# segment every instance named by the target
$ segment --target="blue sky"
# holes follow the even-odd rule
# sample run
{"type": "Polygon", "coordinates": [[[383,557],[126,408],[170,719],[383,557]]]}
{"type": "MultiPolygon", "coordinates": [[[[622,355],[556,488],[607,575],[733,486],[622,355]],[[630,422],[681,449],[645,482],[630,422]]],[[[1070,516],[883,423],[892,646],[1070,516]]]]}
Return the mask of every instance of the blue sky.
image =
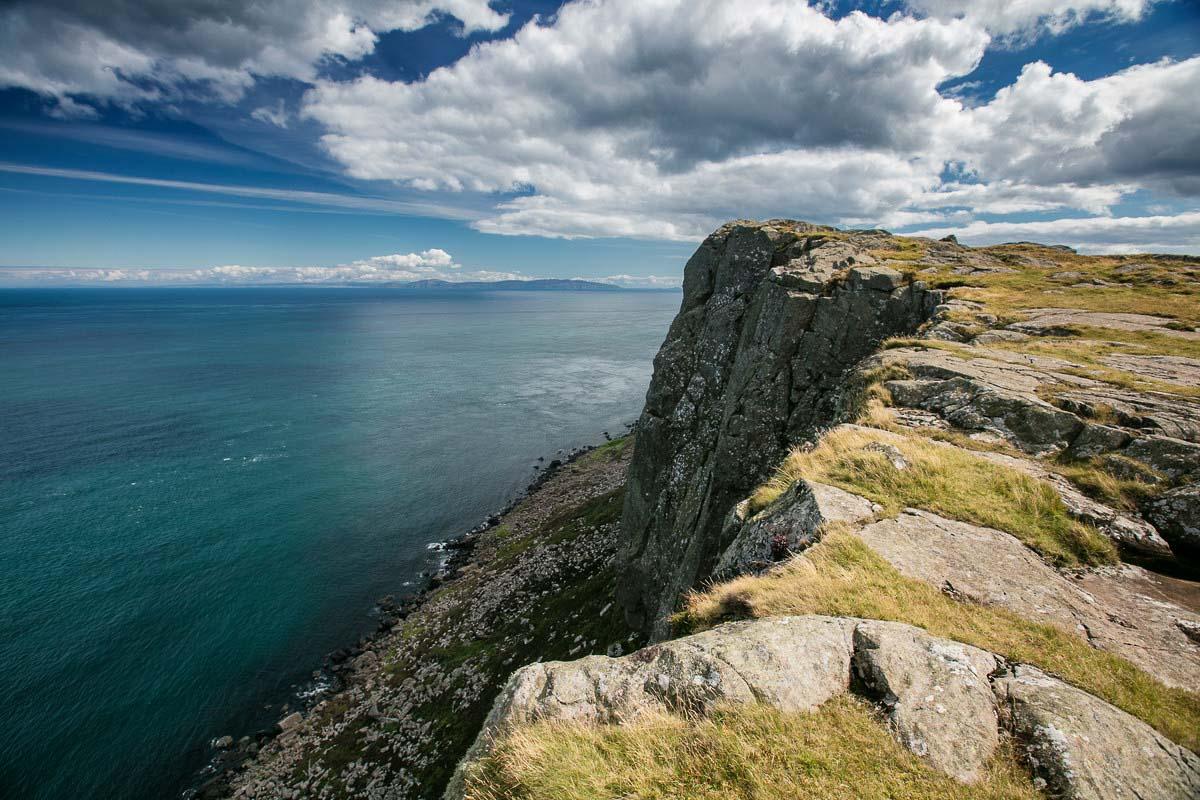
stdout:
{"type": "Polygon", "coordinates": [[[979,0],[804,4],[782,0],[602,0],[571,4],[474,0],[265,0],[252,6],[233,0],[17,0],[0,8],[0,283],[218,283],[379,281],[421,278],[588,277],[635,285],[671,285],[700,238],[727,218],[782,216],[936,236],[953,232],[969,244],[1029,238],[1069,244],[1089,252],[1200,252],[1200,4],[1188,0],[979,0]]]}

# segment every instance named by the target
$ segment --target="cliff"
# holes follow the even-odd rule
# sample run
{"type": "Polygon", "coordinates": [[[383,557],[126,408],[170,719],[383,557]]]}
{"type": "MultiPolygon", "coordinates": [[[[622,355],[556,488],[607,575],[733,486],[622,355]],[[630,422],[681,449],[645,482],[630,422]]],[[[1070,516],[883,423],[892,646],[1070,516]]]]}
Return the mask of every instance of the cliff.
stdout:
{"type": "Polygon", "coordinates": [[[621,560],[624,576],[620,598],[629,623],[659,638],[667,634],[666,621],[684,591],[710,572],[725,544],[721,527],[728,510],[773,469],[788,446],[805,440],[838,417],[849,386],[847,372],[886,337],[912,332],[932,314],[941,294],[893,269],[879,265],[869,249],[884,246],[886,235],[853,236],[802,222],[730,223],[709,236],[684,268],[684,301],[659,353],[638,431],[623,515],[621,560]]]}
{"type": "Polygon", "coordinates": [[[1166,256],[1094,257],[1029,243],[984,248],[775,220],[729,223],[707,239],[686,266],[683,304],[663,343],[636,434],[566,466],[509,513],[468,538],[474,556],[447,575],[394,629],[369,643],[345,673],[347,683],[248,761],[229,787],[236,797],[436,797],[509,798],[784,796],[1186,798],[1200,794],[1200,592],[1195,581],[1200,466],[1200,260],[1166,256]]]}
{"type": "Polygon", "coordinates": [[[621,523],[618,595],[628,623],[657,643],[629,655],[526,666],[509,679],[446,797],[583,797],[605,794],[818,796],[854,784],[861,796],[1185,798],[1200,794],[1200,615],[1195,570],[1200,423],[1200,260],[1160,257],[1088,258],[1063,248],[1021,243],[984,249],[776,220],[729,223],[707,239],[686,266],[683,304],[658,355],[636,437],[621,523]],[[848,752],[831,743],[862,736],[848,752]]]}

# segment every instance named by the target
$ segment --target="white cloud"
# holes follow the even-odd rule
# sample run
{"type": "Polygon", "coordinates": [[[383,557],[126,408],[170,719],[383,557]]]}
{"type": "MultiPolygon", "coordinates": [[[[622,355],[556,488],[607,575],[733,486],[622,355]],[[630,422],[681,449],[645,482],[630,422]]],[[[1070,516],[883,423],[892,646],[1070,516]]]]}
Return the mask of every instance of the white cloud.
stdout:
{"type": "Polygon", "coordinates": [[[1011,33],[1032,22],[1054,31],[1088,18],[1135,19],[1148,3],[1034,0],[980,5],[969,15],[951,3],[930,3],[923,19],[895,15],[883,20],[856,13],[834,21],[813,7],[783,0],[744,0],[735,5],[714,0],[611,0],[566,5],[551,25],[528,24],[513,39],[483,44],[461,60],[410,84],[367,76],[351,82],[320,82],[305,96],[301,112],[325,127],[324,146],[355,178],[396,181],[423,190],[515,193],[472,224],[485,233],[560,237],[617,236],[673,240],[697,240],[728,217],[789,216],[846,224],[905,226],[966,221],[963,217],[1071,210],[1104,216],[1122,198],[1144,187],[1200,195],[1200,107],[1190,101],[1189,87],[1200,85],[1200,59],[1144,65],[1090,82],[1034,62],[990,102],[969,107],[937,87],[973,72],[990,40],[988,31],[1011,33]],[[948,163],[965,179],[943,180],[948,163]]]}
{"type": "Polygon", "coordinates": [[[458,18],[466,32],[500,30],[510,17],[491,8],[489,0],[342,0],[334,4],[318,0],[145,0],[119,3],[116,8],[90,0],[17,0],[0,7],[0,87],[26,88],[57,100],[56,108],[71,108],[61,99],[81,96],[121,104],[160,100],[185,92],[230,102],[239,99],[260,75],[313,81],[324,59],[357,59],[373,51],[379,34],[391,30],[417,30],[443,14],[458,18]]]}
{"type": "Polygon", "coordinates": [[[251,117],[267,124],[273,125],[280,128],[286,129],[289,125],[290,115],[283,100],[279,99],[274,105],[262,106],[255,109],[251,112],[251,117]]]}
{"type": "Polygon", "coordinates": [[[963,18],[996,34],[1023,40],[1042,32],[1056,34],[1087,21],[1132,22],[1139,19],[1157,0],[908,0],[908,6],[916,11],[938,18],[948,19],[963,18]]]}
{"type": "Polygon", "coordinates": [[[973,70],[989,41],[983,32],[964,23],[895,17],[886,21],[855,13],[836,21],[803,4],[781,0],[747,0],[736,5],[716,0],[614,0],[564,6],[552,26],[527,25],[513,39],[483,44],[462,59],[414,83],[390,82],[369,76],[347,83],[321,82],[307,94],[302,112],[326,126],[325,147],[356,178],[398,180],[418,188],[487,192],[529,189],[534,193],[508,201],[476,227],[487,232],[550,235],[626,235],[672,239],[697,237],[730,213],[743,216],[774,209],[827,217],[872,213],[934,186],[942,162],[924,155],[960,114],[961,104],[937,94],[937,84],[973,70]]]}
{"type": "Polygon", "coordinates": [[[447,251],[436,247],[417,253],[383,255],[334,266],[273,267],[229,265],[183,270],[108,268],[86,269],[28,269],[0,268],[0,281],[11,284],[77,284],[100,283],[114,285],[127,284],[176,285],[320,284],[375,284],[423,280],[472,281],[522,280],[528,278],[520,273],[488,270],[464,271],[447,251]]]}
{"type": "Polygon", "coordinates": [[[931,228],[915,232],[911,235],[940,238],[953,233],[964,244],[982,245],[1019,240],[1032,240],[1055,244],[1065,244],[1087,253],[1165,252],[1200,252],[1200,210],[1176,214],[1134,217],[1091,217],[1022,222],[994,222],[976,221],[960,226],[931,228]]]}
{"type": "Polygon", "coordinates": [[[1192,195],[1200,194],[1200,106],[1190,98],[1200,83],[1200,56],[1179,62],[1165,61],[1137,66],[1088,82],[1072,74],[1057,72],[1041,61],[1025,65],[1015,83],[1000,90],[990,103],[968,111],[956,153],[984,176],[1003,175],[1041,185],[1137,183],[1192,195]]]}

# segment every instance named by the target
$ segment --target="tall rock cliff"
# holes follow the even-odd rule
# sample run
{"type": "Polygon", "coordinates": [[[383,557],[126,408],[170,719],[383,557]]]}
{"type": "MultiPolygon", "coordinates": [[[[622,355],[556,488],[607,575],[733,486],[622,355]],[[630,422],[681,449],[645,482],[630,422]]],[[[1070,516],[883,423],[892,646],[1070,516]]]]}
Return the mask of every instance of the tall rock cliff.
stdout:
{"type": "Polygon", "coordinates": [[[911,332],[931,316],[941,296],[895,270],[877,265],[871,245],[886,248],[890,237],[880,232],[849,233],[801,222],[774,220],[766,222],[739,221],[727,224],[708,237],[685,266],[683,304],[655,360],[654,374],[639,425],[624,509],[620,561],[624,574],[619,596],[629,623],[659,638],[668,633],[667,619],[682,593],[708,575],[724,547],[721,524],[728,511],[777,464],[786,447],[809,438],[819,428],[836,421],[846,390],[846,373],[885,337],[911,332]]]}

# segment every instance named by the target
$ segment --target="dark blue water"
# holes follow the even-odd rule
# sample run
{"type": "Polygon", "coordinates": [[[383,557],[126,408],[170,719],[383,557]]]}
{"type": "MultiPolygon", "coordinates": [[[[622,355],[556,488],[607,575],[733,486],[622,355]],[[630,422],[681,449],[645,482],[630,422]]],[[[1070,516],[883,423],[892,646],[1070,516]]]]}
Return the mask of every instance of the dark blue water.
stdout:
{"type": "Polygon", "coordinates": [[[592,441],[637,417],[654,354],[680,301],[675,293],[498,293],[415,296],[385,289],[0,290],[0,796],[30,798],[159,798],[172,795],[208,757],[207,741],[277,719],[279,702],[320,663],[322,655],[369,629],[372,599],[403,590],[431,561],[426,544],[460,532],[509,499],[531,479],[535,457],[592,441]]]}

